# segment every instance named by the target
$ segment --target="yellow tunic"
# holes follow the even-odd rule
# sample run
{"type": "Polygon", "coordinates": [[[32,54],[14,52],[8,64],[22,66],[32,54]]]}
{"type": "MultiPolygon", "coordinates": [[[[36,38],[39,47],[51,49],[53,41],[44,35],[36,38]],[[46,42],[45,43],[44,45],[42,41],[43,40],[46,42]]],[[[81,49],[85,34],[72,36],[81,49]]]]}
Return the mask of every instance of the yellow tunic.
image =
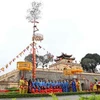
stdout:
{"type": "Polygon", "coordinates": [[[19,85],[22,86],[24,85],[24,80],[21,79],[19,82],[19,85]]]}
{"type": "Polygon", "coordinates": [[[22,94],[23,94],[24,82],[24,80],[20,79],[19,84],[19,93],[22,94]]]}
{"type": "Polygon", "coordinates": [[[94,91],[98,90],[97,89],[96,83],[95,85],[94,83],[93,90],[94,91]]]}
{"type": "Polygon", "coordinates": [[[77,92],[82,91],[81,85],[80,81],[76,81],[76,86],[77,92]]]}
{"type": "Polygon", "coordinates": [[[24,93],[26,94],[28,91],[28,82],[26,81],[24,81],[24,93]]]}

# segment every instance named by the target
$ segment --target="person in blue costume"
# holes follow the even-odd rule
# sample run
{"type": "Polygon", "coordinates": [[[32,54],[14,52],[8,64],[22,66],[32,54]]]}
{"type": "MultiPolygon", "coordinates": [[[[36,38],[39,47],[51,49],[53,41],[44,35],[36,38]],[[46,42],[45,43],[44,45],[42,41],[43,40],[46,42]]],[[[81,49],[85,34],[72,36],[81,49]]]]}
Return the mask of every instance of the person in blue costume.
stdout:
{"type": "Polygon", "coordinates": [[[64,80],[63,87],[63,92],[66,92],[67,88],[66,80],[64,80]]]}
{"type": "Polygon", "coordinates": [[[69,80],[66,80],[66,81],[68,85],[68,91],[66,92],[70,92],[70,85],[69,80]]]}
{"type": "Polygon", "coordinates": [[[58,88],[58,81],[55,81],[55,87],[58,88]]]}
{"type": "Polygon", "coordinates": [[[67,79],[65,82],[65,92],[69,92],[69,81],[67,79]]]}
{"type": "Polygon", "coordinates": [[[53,88],[56,88],[56,81],[53,81],[53,88]]]}
{"type": "Polygon", "coordinates": [[[32,89],[33,87],[36,92],[36,80],[33,80],[32,83],[32,89]]]}
{"type": "Polygon", "coordinates": [[[38,89],[39,93],[40,91],[40,84],[39,80],[36,80],[35,84],[37,89],[38,89]]]}
{"type": "Polygon", "coordinates": [[[47,88],[48,87],[47,80],[45,80],[45,88],[47,88]]]}
{"type": "Polygon", "coordinates": [[[49,81],[50,87],[52,87],[52,80],[49,81]]]}
{"type": "Polygon", "coordinates": [[[64,81],[62,79],[61,83],[61,87],[63,92],[64,92],[64,81]]]}
{"type": "Polygon", "coordinates": [[[72,83],[72,91],[75,92],[77,91],[76,87],[76,83],[73,78],[72,83]]]}
{"type": "Polygon", "coordinates": [[[68,83],[65,79],[64,81],[63,86],[63,92],[68,92],[68,83]]]}
{"type": "Polygon", "coordinates": [[[46,82],[47,88],[50,88],[50,80],[47,80],[46,82]]]}
{"type": "Polygon", "coordinates": [[[55,82],[51,81],[51,87],[54,88],[54,83],[55,82]]]}
{"type": "Polygon", "coordinates": [[[42,86],[44,90],[45,88],[45,82],[46,81],[42,80],[42,86]]]}
{"type": "Polygon", "coordinates": [[[58,79],[57,84],[57,86],[60,87],[60,83],[58,79]]]}
{"type": "Polygon", "coordinates": [[[42,88],[43,84],[42,80],[40,80],[40,90],[42,88]]]}
{"type": "Polygon", "coordinates": [[[61,80],[58,81],[58,86],[61,87],[61,80]]]}
{"type": "Polygon", "coordinates": [[[61,80],[59,80],[58,84],[59,82],[59,87],[63,88],[61,86],[61,80]]]}
{"type": "Polygon", "coordinates": [[[42,85],[42,81],[40,80],[38,80],[38,91],[40,92],[42,85]]]}
{"type": "Polygon", "coordinates": [[[43,80],[43,88],[46,89],[47,88],[47,84],[45,80],[43,80]]]}

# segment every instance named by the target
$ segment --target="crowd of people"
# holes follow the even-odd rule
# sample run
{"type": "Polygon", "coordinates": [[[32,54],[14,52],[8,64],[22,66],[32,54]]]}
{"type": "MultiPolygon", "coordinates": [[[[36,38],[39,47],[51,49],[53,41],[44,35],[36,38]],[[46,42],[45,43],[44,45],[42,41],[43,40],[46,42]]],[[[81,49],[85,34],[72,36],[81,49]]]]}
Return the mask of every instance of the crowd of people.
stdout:
{"type": "Polygon", "coordinates": [[[64,92],[71,92],[69,91],[75,92],[80,91],[80,83],[78,79],[66,80],[67,79],[63,80],[55,80],[57,81],[51,80],[38,79],[32,80],[30,78],[29,82],[26,78],[24,79],[25,78],[21,78],[19,84],[20,82],[19,86],[20,85],[19,91],[21,94],[26,93],[43,93],[58,92],[56,93],[61,92],[59,93],[64,92]]]}

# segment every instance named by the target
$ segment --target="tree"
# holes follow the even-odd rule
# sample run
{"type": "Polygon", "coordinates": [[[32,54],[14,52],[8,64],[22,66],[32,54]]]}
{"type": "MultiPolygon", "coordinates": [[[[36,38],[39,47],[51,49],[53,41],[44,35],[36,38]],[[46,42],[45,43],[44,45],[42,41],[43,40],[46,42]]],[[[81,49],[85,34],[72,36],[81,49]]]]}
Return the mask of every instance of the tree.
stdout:
{"type": "MultiPolygon", "coordinates": [[[[42,56],[43,55],[37,55],[36,53],[36,67],[41,66],[43,67],[41,68],[47,67],[50,61],[51,63],[53,60],[53,54],[52,56],[49,52],[48,54],[46,54],[42,56]]],[[[27,61],[32,62],[33,64],[32,55],[33,54],[28,54],[30,55],[26,56],[24,60],[27,61]]]]}
{"type": "Polygon", "coordinates": [[[86,56],[81,59],[81,64],[84,70],[89,71],[87,72],[91,72],[91,70],[94,74],[96,66],[99,64],[100,64],[100,55],[96,54],[98,53],[91,54],[89,53],[85,55],[86,56]]]}
{"type": "Polygon", "coordinates": [[[99,55],[96,53],[92,54],[88,53],[85,57],[86,58],[94,59],[99,65],[100,63],[100,55],[99,55]]]}
{"type": "Polygon", "coordinates": [[[28,19],[30,23],[31,22],[35,20],[40,18],[41,8],[42,3],[40,2],[33,1],[32,4],[32,8],[30,9],[28,9],[27,13],[28,11],[28,16],[25,18],[28,19]]]}

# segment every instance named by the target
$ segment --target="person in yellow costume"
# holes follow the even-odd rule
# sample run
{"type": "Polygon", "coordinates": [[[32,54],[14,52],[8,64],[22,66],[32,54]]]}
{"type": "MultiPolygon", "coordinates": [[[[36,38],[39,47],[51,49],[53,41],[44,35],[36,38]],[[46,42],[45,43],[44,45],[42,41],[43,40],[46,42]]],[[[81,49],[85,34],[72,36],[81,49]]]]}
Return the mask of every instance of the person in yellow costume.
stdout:
{"type": "Polygon", "coordinates": [[[93,87],[93,91],[97,91],[98,89],[97,84],[98,86],[98,82],[97,78],[95,78],[95,82],[93,87]]]}
{"type": "Polygon", "coordinates": [[[22,77],[19,82],[19,93],[22,94],[23,94],[24,84],[24,78],[22,77]]]}
{"type": "Polygon", "coordinates": [[[77,78],[76,81],[76,87],[78,93],[80,90],[80,82],[77,78]]]}
{"type": "Polygon", "coordinates": [[[24,80],[24,87],[23,92],[25,95],[28,91],[28,82],[26,78],[24,80]]]}
{"type": "Polygon", "coordinates": [[[93,91],[97,91],[97,85],[95,83],[93,86],[93,91]]]}

